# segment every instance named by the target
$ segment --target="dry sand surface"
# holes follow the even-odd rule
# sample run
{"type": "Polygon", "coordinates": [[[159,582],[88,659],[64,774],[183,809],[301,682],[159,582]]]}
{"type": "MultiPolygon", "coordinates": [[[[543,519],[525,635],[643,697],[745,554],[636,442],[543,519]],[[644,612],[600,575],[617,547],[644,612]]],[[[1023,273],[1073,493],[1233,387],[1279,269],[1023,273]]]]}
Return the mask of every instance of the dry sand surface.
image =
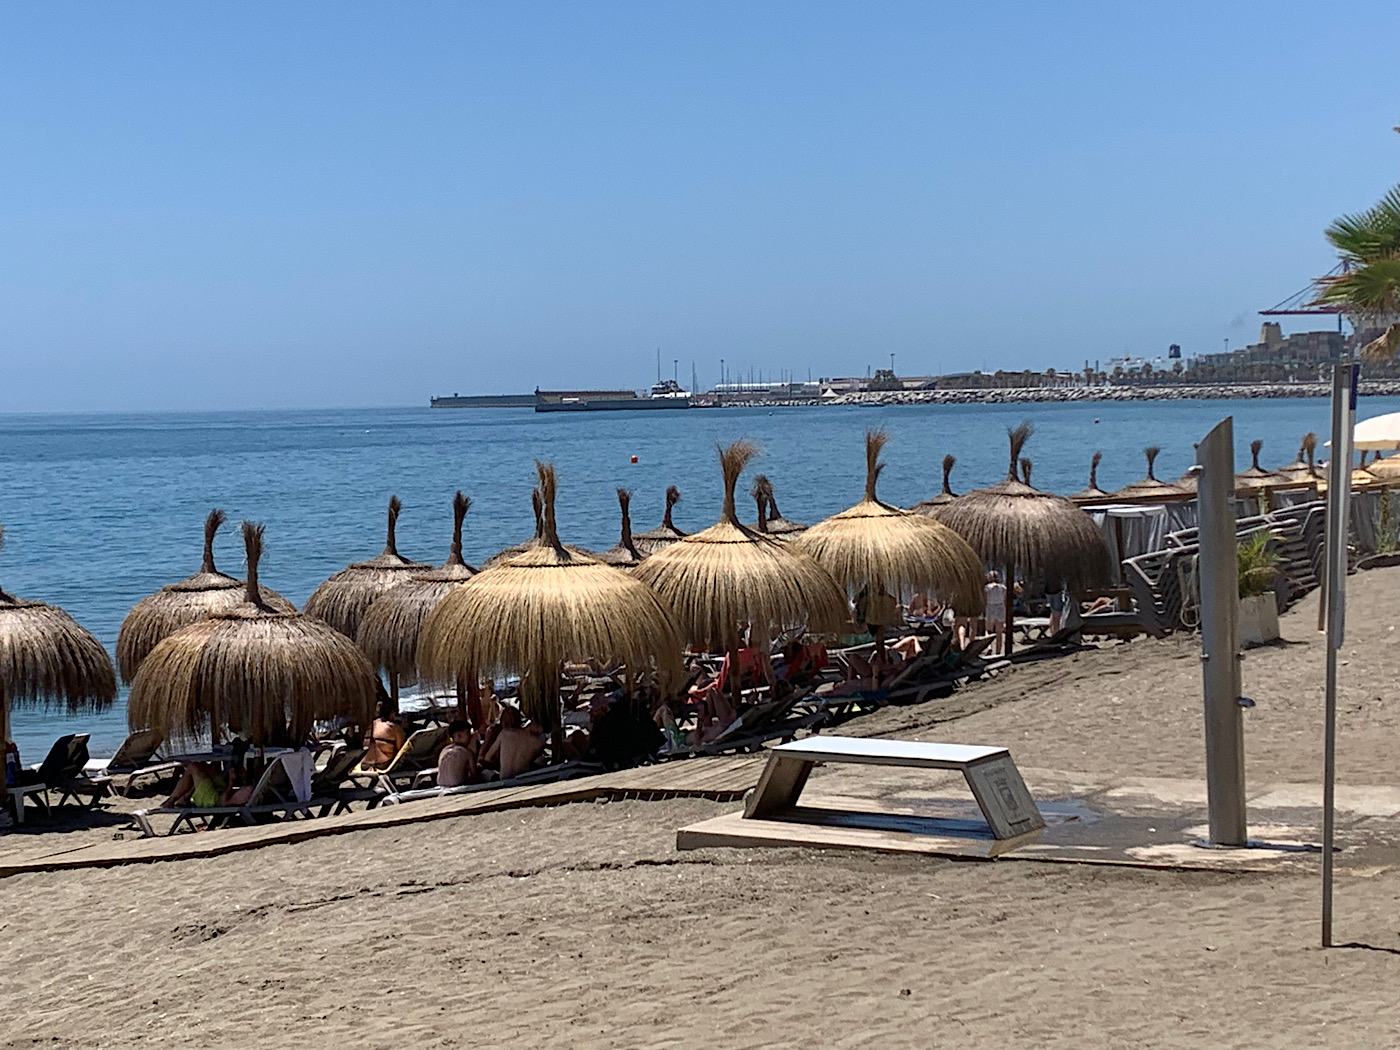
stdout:
{"type": "MultiPolygon", "coordinates": [[[[1,1046],[594,1047],[1164,1047],[1391,1046],[1398,1040],[1400,1008],[1392,989],[1400,971],[1400,868],[1343,877],[1338,886],[1339,937],[1372,947],[1318,950],[1316,876],[1207,874],[1003,861],[995,864],[810,850],[676,852],[674,829],[735,806],[675,801],[566,805],[347,834],[205,860],[14,877],[0,881],[1,1046]]],[[[1201,776],[1200,672],[1193,638],[1127,644],[1030,666],[923,708],[891,709],[842,730],[1010,745],[1024,768],[1183,778],[1201,776]]],[[[1400,730],[1394,628],[1400,569],[1353,577],[1342,707],[1340,771],[1346,783],[1392,785],[1400,730]]],[[[1286,645],[1253,652],[1245,663],[1251,779],[1315,782],[1320,766],[1321,655],[1312,600],[1285,618],[1286,645]]],[[[859,778],[825,769],[815,777],[858,791],[859,778]]]]}

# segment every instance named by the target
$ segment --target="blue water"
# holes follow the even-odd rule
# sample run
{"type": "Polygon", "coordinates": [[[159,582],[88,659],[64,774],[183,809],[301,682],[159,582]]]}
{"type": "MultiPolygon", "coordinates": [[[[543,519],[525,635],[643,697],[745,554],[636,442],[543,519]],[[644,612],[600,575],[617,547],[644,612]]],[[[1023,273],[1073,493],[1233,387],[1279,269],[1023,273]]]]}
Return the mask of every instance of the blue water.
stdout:
{"type": "MultiPolygon", "coordinates": [[[[382,549],[385,502],[392,492],[403,499],[398,548],[407,556],[440,563],[450,540],[452,493],[460,487],[474,500],[463,541],[472,563],[533,532],[530,498],[536,457],[557,463],[559,478],[558,517],[563,540],[602,550],[617,541],[616,486],[632,487],[634,523],[639,532],[659,523],[665,487],[675,482],[684,493],[675,521],[688,532],[715,522],[722,497],[714,445],[747,435],[764,448],[755,469],[769,474],[785,517],[811,523],[860,499],[864,473],[862,434],[880,424],[892,432],[880,492],[887,501],[906,506],[937,491],[943,454],[958,456],[953,485],[958,492],[1000,479],[1006,469],[1005,428],[1029,417],[1038,429],[1027,448],[1037,486],[1066,493],[1083,487],[1091,452],[1105,452],[1099,483],[1108,490],[1143,476],[1142,446],[1162,445],[1158,477],[1177,478],[1193,461],[1192,445],[1224,416],[1232,415],[1243,467],[1250,438],[1264,439],[1266,466],[1292,461],[1303,431],[1328,432],[1328,403],[1320,399],[1302,400],[695,410],[663,413],[536,414],[529,410],[384,409],[186,414],[0,416],[0,520],[8,530],[0,561],[0,588],[62,606],[112,649],[122,618],[136,600],[199,569],[203,519],[213,505],[268,525],[262,579],[299,605],[327,575],[382,549]]],[[[126,734],[124,701],[109,712],[73,718],[24,708],[13,715],[14,736],[26,761],[38,761],[58,732],[90,731],[93,755],[109,754],[126,734]]],[[[222,570],[241,576],[243,556],[235,527],[224,528],[215,551],[222,570]]],[[[1359,418],[1400,409],[1398,398],[1363,398],[1359,418]]]]}

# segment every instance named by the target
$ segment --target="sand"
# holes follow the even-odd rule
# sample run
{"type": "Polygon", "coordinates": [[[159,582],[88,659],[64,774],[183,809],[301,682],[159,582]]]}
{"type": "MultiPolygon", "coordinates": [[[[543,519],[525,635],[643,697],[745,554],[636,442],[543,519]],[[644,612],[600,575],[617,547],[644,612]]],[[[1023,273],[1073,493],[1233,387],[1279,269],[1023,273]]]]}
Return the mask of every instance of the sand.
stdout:
{"type": "MultiPolygon", "coordinates": [[[[502,813],[331,837],[206,860],[14,877],[0,881],[0,973],[5,974],[0,1046],[329,1047],[695,1047],[1020,1046],[1053,1047],[1384,1046],[1394,1043],[1400,1009],[1390,985],[1400,970],[1399,867],[1345,875],[1338,886],[1338,936],[1372,947],[1318,950],[1315,875],[1228,875],[1012,862],[987,863],[809,850],[676,852],[675,828],[735,808],[731,803],[629,801],[502,813]]],[[[842,731],[1010,744],[1022,766],[1105,775],[1200,777],[1200,670],[1192,637],[1128,643],[1022,668],[942,702],[881,712],[842,731]]],[[[1245,665],[1250,779],[1307,782],[1319,777],[1322,657],[1312,600],[1283,619],[1288,644],[1251,652],[1245,665]]],[[[1400,728],[1394,624],[1400,569],[1353,577],[1339,764],[1344,783],[1392,785],[1400,728]]],[[[816,775],[851,790],[860,780],[825,769],[816,775]]]]}

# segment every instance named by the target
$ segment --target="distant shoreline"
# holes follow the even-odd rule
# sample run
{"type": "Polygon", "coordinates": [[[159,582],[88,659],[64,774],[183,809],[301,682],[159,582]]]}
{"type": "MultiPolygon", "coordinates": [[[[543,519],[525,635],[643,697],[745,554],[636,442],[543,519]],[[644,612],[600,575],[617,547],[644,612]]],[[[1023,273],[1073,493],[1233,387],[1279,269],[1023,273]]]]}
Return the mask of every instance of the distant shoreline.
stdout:
{"type": "MultiPolygon", "coordinates": [[[[1104,387],[946,389],[893,391],[874,391],[844,394],[829,400],[791,399],[748,399],[722,402],[720,407],[794,407],[804,405],[845,406],[879,406],[937,404],[988,404],[1213,400],[1302,398],[1327,398],[1331,393],[1330,382],[1280,384],[1211,384],[1152,387],[1134,386],[1104,387]]],[[[1400,379],[1361,380],[1359,392],[1362,396],[1400,396],[1400,379]]]]}

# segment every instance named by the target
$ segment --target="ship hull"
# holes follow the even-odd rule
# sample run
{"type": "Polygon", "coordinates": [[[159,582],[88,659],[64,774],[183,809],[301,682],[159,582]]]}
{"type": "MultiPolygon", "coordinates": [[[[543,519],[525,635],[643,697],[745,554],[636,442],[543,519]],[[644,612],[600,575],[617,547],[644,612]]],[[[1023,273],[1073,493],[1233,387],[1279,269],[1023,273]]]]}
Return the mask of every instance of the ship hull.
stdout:
{"type": "Polygon", "coordinates": [[[694,406],[690,398],[640,398],[583,400],[559,402],[536,402],[535,412],[583,412],[606,411],[661,410],[689,409],[694,406]]]}

